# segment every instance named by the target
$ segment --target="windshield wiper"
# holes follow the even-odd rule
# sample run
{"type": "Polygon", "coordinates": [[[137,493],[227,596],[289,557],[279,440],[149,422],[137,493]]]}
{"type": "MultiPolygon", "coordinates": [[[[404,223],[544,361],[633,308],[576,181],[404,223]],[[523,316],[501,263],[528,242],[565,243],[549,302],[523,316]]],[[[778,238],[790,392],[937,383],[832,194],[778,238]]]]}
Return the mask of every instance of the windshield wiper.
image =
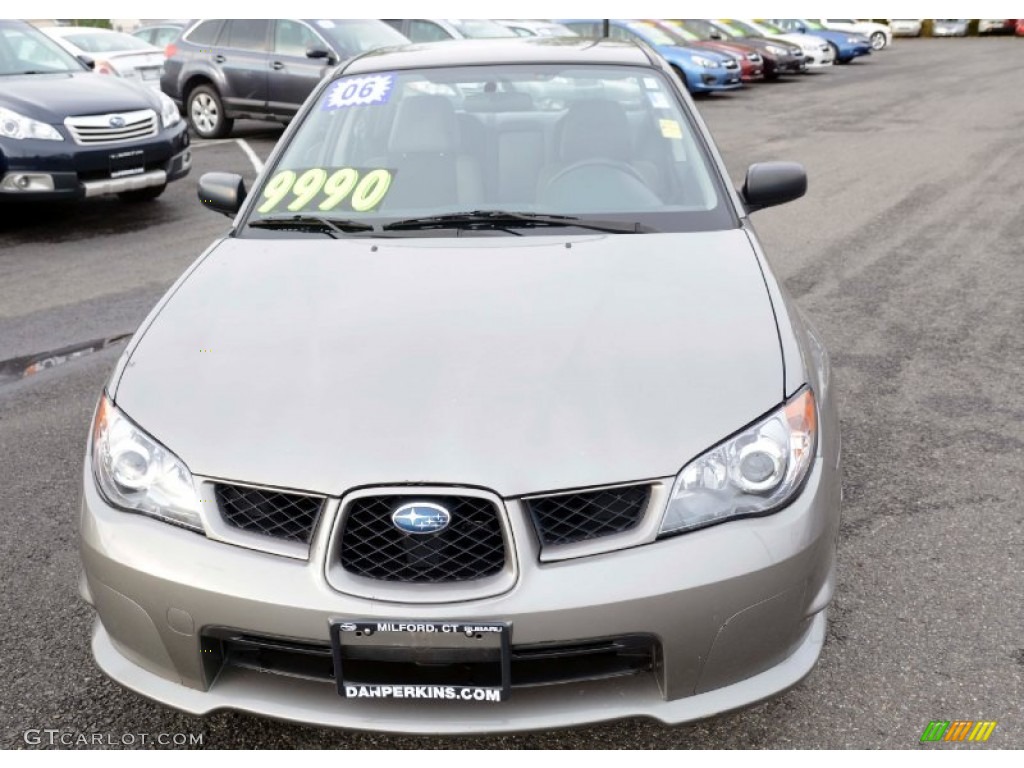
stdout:
{"type": "Polygon", "coordinates": [[[657,231],[639,222],[621,222],[602,220],[584,219],[576,216],[493,210],[476,210],[471,211],[405,219],[392,222],[383,226],[385,230],[429,229],[450,227],[454,228],[463,227],[469,228],[482,227],[505,228],[512,226],[524,227],[545,226],[574,227],[610,233],[639,233],[657,231]]]}
{"type": "Polygon", "coordinates": [[[338,234],[349,232],[370,231],[374,229],[372,225],[357,220],[329,218],[310,214],[297,214],[295,215],[282,215],[270,216],[248,222],[248,227],[272,229],[291,229],[313,231],[321,231],[333,238],[337,238],[338,234]]]}

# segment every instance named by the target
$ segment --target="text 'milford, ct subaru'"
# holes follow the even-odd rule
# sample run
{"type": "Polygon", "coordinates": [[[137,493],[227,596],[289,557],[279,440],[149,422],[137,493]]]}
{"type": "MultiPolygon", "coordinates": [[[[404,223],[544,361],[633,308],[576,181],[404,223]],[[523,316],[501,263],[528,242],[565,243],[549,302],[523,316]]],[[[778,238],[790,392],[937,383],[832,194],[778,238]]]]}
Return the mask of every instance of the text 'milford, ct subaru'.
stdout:
{"type": "Polygon", "coordinates": [[[737,193],[702,121],[669,64],[644,45],[605,40],[535,38],[413,46],[370,53],[346,62],[314,91],[274,151],[248,197],[238,175],[206,174],[198,189],[205,206],[235,216],[233,227],[187,270],[137,331],[107,384],[96,412],[85,465],[81,526],[84,597],[96,608],[93,654],[107,675],[150,698],[195,714],[231,708],[320,725],[418,733],[487,732],[564,726],[636,715],[676,724],[758,701],[794,685],[810,671],[822,647],[833,586],[840,501],[838,420],[825,349],[777,283],[747,214],[800,197],[807,187],[802,167],[789,163],[754,164],[737,193]]]}

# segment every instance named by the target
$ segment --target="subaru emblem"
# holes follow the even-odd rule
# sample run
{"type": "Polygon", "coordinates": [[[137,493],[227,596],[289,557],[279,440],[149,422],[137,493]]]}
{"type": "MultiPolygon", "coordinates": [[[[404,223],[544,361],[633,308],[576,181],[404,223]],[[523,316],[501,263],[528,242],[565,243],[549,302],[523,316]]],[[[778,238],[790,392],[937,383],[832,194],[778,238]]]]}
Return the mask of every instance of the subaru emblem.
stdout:
{"type": "Polygon", "coordinates": [[[126,122],[125,117],[118,115],[116,115],[109,118],[109,123],[111,127],[117,128],[121,128],[125,126],[126,122]]]}
{"type": "Polygon", "coordinates": [[[405,533],[412,534],[428,534],[440,532],[447,528],[451,520],[451,515],[449,511],[440,505],[424,502],[414,502],[401,506],[392,513],[391,520],[395,528],[405,533]]]}

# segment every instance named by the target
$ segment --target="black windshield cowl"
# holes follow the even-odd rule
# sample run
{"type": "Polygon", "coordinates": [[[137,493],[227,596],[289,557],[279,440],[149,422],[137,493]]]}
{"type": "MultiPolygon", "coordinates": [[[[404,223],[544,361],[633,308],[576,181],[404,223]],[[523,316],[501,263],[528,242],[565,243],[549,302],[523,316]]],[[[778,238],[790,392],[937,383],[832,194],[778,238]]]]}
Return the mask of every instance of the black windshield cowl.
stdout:
{"type": "Polygon", "coordinates": [[[384,230],[404,230],[450,228],[498,228],[552,226],[559,227],[576,227],[596,231],[629,234],[655,232],[656,230],[639,222],[619,222],[608,220],[584,219],[576,216],[503,211],[499,210],[477,210],[472,211],[398,220],[382,226],[384,230]]]}
{"type": "Polygon", "coordinates": [[[255,228],[304,230],[309,231],[321,231],[333,238],[340,234],[371,231],[375,228],[368,223],[349,219],[337,219],[306,214],[285,215],[266,217],[248,222],[248,226],[255,228]]]}

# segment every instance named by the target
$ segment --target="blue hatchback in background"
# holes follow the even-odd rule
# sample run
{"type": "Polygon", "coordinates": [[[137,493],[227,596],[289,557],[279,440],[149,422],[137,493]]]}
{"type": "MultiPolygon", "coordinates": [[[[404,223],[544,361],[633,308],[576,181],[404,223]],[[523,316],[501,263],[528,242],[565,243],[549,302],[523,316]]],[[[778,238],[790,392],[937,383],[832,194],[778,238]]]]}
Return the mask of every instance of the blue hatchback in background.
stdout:
{"type": "Polygon", "coordinates": [[[808,19],[771,19],[771,23],[787,31],[798,32],[819,37],[825,40],[833,47],[836,61],[840,63],[847,63],[858,57],[871,54],[873,49],[869,38],[858,33],[829,29],[818,22],[808,19]]]}
{"type": "MultiPolygon", "coordinates": [[[[657,51],[669,63],[679,76],[690,93],[703,93],[738,89],[742,86],[740,63],[733,57],[707,49],[681,46],[664,30],[652,21],[614,19],[609,21],[609,38],[644,43],[657,51]]],[[[597,19],[557,20],[583,37],[603,37],[603,20],[597,19]]]]}

